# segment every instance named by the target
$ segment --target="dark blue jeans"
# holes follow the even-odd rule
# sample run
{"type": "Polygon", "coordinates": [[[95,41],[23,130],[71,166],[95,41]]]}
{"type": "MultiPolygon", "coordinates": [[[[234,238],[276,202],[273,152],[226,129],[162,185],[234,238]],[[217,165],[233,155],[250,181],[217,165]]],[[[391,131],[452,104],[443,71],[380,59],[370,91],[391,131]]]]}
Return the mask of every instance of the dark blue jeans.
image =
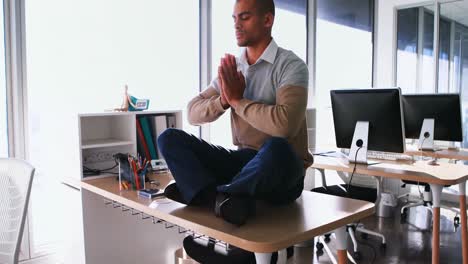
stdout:
{"type": "Polygon", "coordinates": [[[253,149],[228,150],[222,147],[214,145],[178,129],[168,129],[158,137],[158,146],[163,155],[181,193],[186,202],[190,203],[197,194],[205,188],[215,186],[218,192],[240,195],[246,195],[275,204],[285,204],[293,201],[300,196],[303,188],[304,174],[303,162],[294,151],[289,143],[284,138],[272,137],[265,142],[258,152],[253,149]]]}

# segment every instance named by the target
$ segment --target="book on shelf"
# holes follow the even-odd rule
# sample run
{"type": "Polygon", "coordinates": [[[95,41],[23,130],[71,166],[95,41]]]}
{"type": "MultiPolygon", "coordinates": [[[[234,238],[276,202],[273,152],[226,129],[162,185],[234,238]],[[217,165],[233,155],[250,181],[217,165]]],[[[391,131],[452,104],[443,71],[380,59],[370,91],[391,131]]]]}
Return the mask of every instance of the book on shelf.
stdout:
{"type": "Polygon", "coordinates": [[[148,148],[147,143],[145,139],[143,131],[141,127],[140,120],[138,119],[136,119],[137,137],[137,143],[140,142],[142,150],[142,152],[140,152],[140,155],[146,157],[147,160],[151,160],[151,155],[148,148]]]}
{"type": "Polygon", "coordinates": [[[158,154],[155,147],[155,142],[153,142],[154,137],[153,136],[151,132],[150,125],[147,117],[143,117],[139,118],[141,124],[142,132],[143,130],[144,139],[145,139],[151,156],[151,160],[154,159],[158,159],[158,154]]]}
{"type": "MultiPolygon", "coordinates": [[[[167,129],[167,116],[165,115],[155,115],[157,116],[153,116],[152,124],[153,126],[154,136],[155,140],[153,141],[157,142],[157,138],[167,129]]],[[[163,157],[161,152],[160,151],[159,147],[157,147],[157,150],[159,158],[162,159],[163,157]]]]}

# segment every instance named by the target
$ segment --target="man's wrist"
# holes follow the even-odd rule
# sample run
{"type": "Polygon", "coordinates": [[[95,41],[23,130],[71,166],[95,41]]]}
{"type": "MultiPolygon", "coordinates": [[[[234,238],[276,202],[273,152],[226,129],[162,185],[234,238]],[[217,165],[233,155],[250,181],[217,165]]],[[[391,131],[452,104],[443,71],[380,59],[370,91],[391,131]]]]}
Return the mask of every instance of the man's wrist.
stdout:
{"type": "Polygon", "coordinates": [[[227,110],[230,106],[228,103],[224,104],[221,100],[221,105],[224,110],[227,110]]]}
{"type": "Polygon", "coordinates": [[[216,104],[217,108],[221,111],[225,111],[227,108],[226,109],[225,105],[222,100],[220,96],[217,100],[216,104]]]}
{"type": "Polygon", "coordinates": [[[236,108],[237,108],[237,107],[239,104],[240,103],[240,99],[234,99],[236,100],[231,100],[230,103],[231,107],[236,108]]]}

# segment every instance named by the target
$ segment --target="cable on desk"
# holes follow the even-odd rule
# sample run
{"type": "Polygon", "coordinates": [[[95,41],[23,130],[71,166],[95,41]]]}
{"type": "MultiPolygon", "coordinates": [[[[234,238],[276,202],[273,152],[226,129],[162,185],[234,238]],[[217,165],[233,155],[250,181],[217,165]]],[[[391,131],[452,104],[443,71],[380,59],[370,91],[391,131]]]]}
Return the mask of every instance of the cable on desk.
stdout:
{"type": "Polygon", "coordinates": [[[114,169],[119,165],[116,159],[114,159],[115,165],[109,168],[103,169],[93,169],[83,165],[83,175],[87,176],[98,175],[102,174],[103,173],[114,174],[118,175],[118,173],[116,172],[112,172],[110,171],[114,169]]]}
{"type": "Polygon", "coordinates": [[[83,165],[83,175],[88,176],[99,175],[103,173],[119,175],[117,174],[119,173],[110,171],[119,165],[118,164],[110,168],[106,169],[92,169],[88,167],[83,165]]]}
{"type": "Polygon", "coordinates": [[[346,191],[349,192],[350,185],[356,169],[357,163],[357,157],[358,153],[362,147],[362,146],[358,148],[355,155],[354,164],[353,170],[347,185],[346,191]]]}
{"type": "Polygon", "coordinates": [[[426,139],[426,137],[424,137],[421,144],[420,153],[422,159],[424,160],[424,156],[423,147],[424,142],[426,139]]]}

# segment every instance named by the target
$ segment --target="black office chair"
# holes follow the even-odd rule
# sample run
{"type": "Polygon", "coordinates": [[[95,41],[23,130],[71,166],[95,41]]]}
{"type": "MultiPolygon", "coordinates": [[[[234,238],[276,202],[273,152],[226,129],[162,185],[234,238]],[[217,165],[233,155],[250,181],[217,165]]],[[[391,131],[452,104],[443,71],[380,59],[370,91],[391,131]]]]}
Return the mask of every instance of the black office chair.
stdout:
{"type": "MultiPolygon", "coordinates": [[[[410,202],[408,198],[409,198],[409,193],[404,194],[397,197],[399,198],[407,197],[407,202],[401,209],[401,223],[406,223],[408,215],[409,208],[413,207],[422,206],[426,209],[432,214],[433,213],[432,206],[432,195],[430,185],[427,183],[421,183],[416,181],[402,180],[403,183],[401,187],[405,188],[407,184],[418,186],[417,188],[424,187],[424,191],[420,193],[419,200],[415,202],[410,202]]],[[[440,205],[440,207],[453,212],[456,214],[453,220],[454,226],[457,227],[460,225],[459,210],[444,205],[440,205]]],[[[443,187],[450,187],[450,185],[447,185],[443,187]]]]}
{"type": "MultiPolygon", "coordinates": [[[[334,185],[328,186],[326,183],[325,174],[324,170],[319,170],[321,174],[322,182],[322,187],[317,187],[312,189],[311,191],[321,193],[333,195],[335,196],[346,197],[353,199],[361,200],[374,203],[377,202],[377,197],[381,190],[374,188],[364,187],[349,185],[349,189],[347,184],[334,185]]],[[[383,234],[366,229],[362,223],[347,225],[347,230],[352,240],[353,244],[353,259],[358,260],[362,258],[361,254],[358,248],[357,242],[355,236],[356,231],[361,233],[362,238],[367,239],[367,236],[370,235],[376,236],[381,238],[382,242],[381,246],[384,250],[386,246],[385,236],[383,234]]],[[[321,242],[317,242],[317,256],[324,254],[322,250],[324,246],[321,242]]],[[[325,234],[325,241],[327,244],[330,240],[330,234],[325,234]]]]}

